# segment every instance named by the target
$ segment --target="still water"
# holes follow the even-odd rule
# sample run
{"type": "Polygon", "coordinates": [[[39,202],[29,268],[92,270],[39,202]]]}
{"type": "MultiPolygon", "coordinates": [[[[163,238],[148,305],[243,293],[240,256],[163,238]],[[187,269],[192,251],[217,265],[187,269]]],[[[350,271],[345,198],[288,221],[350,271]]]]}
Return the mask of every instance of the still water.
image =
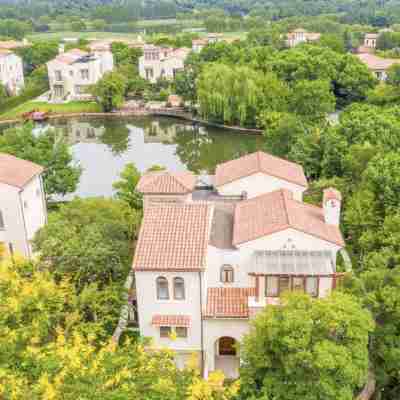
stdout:
{"type": "Polygon", "coordinates": [[[46,129],[55,128],[59,129],[71,145],[74,160],[82,167],[82,173],[77,191],[70,197],[111,196],[113,192],[112,185],[118,178],[125,165],[133,162],[138,169],[143,172],[155,164],[163,166],[172,171],[190,170],[196,173],[202,173],[213,174],[217,164],[260,149],[263,145],[263,137],[245,134],[232,131],[205,127],[168,118],[133,117],[135,118],[103,118],[52,120],[49,124],[39,125],[35,128],[38,133],[46,129]]]}

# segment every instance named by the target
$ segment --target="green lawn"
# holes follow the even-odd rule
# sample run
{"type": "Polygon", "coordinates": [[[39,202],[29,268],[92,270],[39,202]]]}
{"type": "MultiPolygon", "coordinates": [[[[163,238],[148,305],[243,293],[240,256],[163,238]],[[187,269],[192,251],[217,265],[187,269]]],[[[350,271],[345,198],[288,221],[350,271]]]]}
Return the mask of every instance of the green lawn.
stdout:
{"type": "Polygon", "coordinates": [[[27,36],[28,40],[60,40],[64,38],[71,38],[94,39],[131,39],[129,40],[137,39],[139,33],[125,33],[103,32],[80,32],[64,31],[55,32],[35,33],[27,36]]]}
{"type": "Polygon", "coordinates": [[[26,112],[29,112],[34,110],[41,111],[56,113],[91,113],[102,112],[101,107],[95,102],[74,101],[62,104],[50,104],[45,102],[41,102],[29,101],[7,112],[0,115],[0,119],[4,120],[7,119],[14,119],[19,117],[26,112]]]}

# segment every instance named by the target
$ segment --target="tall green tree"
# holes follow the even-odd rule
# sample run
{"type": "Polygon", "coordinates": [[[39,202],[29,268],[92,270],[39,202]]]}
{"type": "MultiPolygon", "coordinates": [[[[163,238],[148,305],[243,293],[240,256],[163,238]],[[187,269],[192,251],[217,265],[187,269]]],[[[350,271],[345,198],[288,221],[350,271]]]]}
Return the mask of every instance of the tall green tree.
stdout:
{"type": "Polygon", "coordinates": [[[15,127],[5,130],[3,135],[0,135],[0,151],[14,155],[17,157],[31,161],[43,166],[45,168],[44,175],[44,183],[46,195],[50,198],[55,195],[64,195],[75,191],[78,184],[81,172],[80,168],[73,160],[70,149],[61,132],[54,129],[47,130],[39,134],[35,134],[33,124],[29,123],[22,126],[15,127]]]}
{"type": "Polygon", "coordinates": [[[104,75],[102,79],[97,82],[91,89],[91,93],[97,98],[97,100],[102,107],[104,111],[109,112],[119,107],[123,104],[124,99],[124,95],[126,87],[126,81],[123,75],[117,72],[109,72],[104,75]]]}
{"type": "Polygon", "coordinates": [[[370,313],[362,308],[358,301],[352,296],[337,293],[324,299],[313,299],[303,294],[292,294],[285,298],[281,306],[268,307],[255,318],[249,334],[245,337],[241,349],[242,361],[241,374],[241,390],[243,399],[265,399],[274,398],[283,400],[302,399],[352,400],[367,380],[369,362],[368,347],[368,338],[374,327],[370,313]]]}

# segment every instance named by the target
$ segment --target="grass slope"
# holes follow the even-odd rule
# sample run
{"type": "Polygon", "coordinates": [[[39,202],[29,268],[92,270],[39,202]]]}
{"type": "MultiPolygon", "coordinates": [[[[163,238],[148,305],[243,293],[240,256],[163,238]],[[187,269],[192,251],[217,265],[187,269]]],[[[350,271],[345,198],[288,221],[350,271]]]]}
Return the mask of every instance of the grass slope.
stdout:
{"type": "Polygon", "coordinates": [[[0,119],[4,120],[9,119],[14,119],[19,117],[23,114],[34,110],[39,111],[57,113],[93,113],[102,112],[101,108],[96,102],[74,101],[62,104],[51,104],[44,102],[29,101],[29,102],[24,103],[17,107],[0,115],[0,119]]]}

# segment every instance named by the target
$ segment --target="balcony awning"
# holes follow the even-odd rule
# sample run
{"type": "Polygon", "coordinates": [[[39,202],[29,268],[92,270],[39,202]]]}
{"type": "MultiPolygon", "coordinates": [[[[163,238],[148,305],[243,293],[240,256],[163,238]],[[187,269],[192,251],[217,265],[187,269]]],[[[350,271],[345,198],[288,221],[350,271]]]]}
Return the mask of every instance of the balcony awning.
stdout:
{"type": "Polygon", "coordinates": [[[154,315],[152,319],[152,325],[155,326],[165,326],[186,327],[190,327],[191,323],[191,319],[190,316],[180,315],[154,315]]]}
{"type": "Polygon", "coordinates": [[[297,275],[312,276],[331,275],[335,273],[335,269],[332,252],[328,251],[254,251],[252,261],[249,269],[249,273],[265,275],[297,275]]]}

